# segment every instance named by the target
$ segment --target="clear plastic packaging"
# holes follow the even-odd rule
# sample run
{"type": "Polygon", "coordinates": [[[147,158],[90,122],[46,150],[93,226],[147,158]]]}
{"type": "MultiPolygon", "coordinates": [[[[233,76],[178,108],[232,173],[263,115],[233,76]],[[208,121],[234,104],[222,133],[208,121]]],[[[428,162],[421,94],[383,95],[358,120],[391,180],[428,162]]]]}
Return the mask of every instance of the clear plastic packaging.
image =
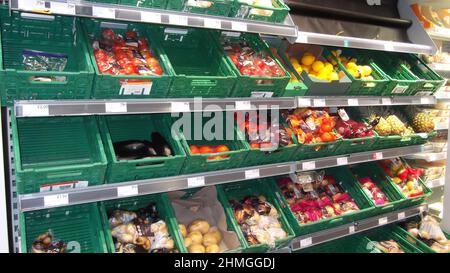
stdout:
{"type": "Polygon", "coordinates": [[[22,51],[23,57],[23,64],[25,70],[36,71],[53,71],[62,72],[65,68],[68,60],[68,56],[66,54],[60,53],[46,52],[26,49],[22,51]]]}

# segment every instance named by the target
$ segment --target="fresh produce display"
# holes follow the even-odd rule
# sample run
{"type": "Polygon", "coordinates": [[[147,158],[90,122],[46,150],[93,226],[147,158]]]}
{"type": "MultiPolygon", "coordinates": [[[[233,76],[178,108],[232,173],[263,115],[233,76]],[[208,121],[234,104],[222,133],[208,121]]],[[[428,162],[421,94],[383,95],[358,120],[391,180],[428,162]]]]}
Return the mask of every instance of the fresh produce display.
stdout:
{"type": "Polygon", "coordinates": [[[152,132],[151,137],[152,141],[142,140],[130,140],[117,142],[113,143],[114,149],[116,154],[117,160],[132,160],[150,157],[160,157],[165,156],[165,157],[173,155],[172,149],[162,135],[157,132],[152,132]]]}
{"type": "Polygon", "coordinates": [[[59,240],[55,240],[53,239],[53,235],[51,231],[46,232],[40,235],[33,241],[32,246],[31,252],[34,253],[63,253],[66,251],[67,245],[65,242],[59,240]]]}
{"type": "MultiPolygon", "coordinates": [[[[237,41],[226,39],[222,39],[222,46],[234,64],[242,75],[260,77],[282,77],[286,75],[283,70],[265,50],[256,50],[246,41],[237,41]]],[[[268,84],[273,83],[269,80],[262,80],[261,84],[268,84]]]]}
{"type": "Polygon", "coordinates": [[[135,211],[115,210],[109,213],[109,226],[115,245],[117,253],[175,253],[179,251],[175,247],[174,242],[169,233],[165,222],[159,217],[155,203],[151,203],[146,207],[135,211]]]}
{"type": "Polygon", "coordinates": [[[222,240],[222,234],[220,230],[216,227],[211,227],[209,223],[205,220],[201,219],[197,219],[190,223],[187,229],[183,224],[179,224],[179,228],[184,239],[184,243],[190,254],[191,253],[220,253],[220,248],[219,246],[222,240]]]}
{"type": "Polygon", "coordinates": [[[406,112],[409,117],[411,121],[412,126],[415,132],[424,133],[428,133],[434,131],[435,127],[435,125],[432,117],[428,112],[424,111],[417,107],[409,106],[407,107],[406,108],[406,112]]]}
{"type": "Polygon", "coordinates": [[[386,136],[397,135],[404,136],[413,134],[414,132],[413,128],[408,124],[407,119],[402,113],[393,108],[381,107],[368,107],[362,111],[368,111],[362,115],[367,117],[370,124],[377,124],[373,126],[375,130],[380,136],[386,136]]]}
{"type": "Polygon", "coordinates": [[[292,65],[299,75],[304,71],[310,76],[321,80],[328,81],[337,81],[345,75],[343,73],[339,74],[333,66],[333,64],[323,59],[324,58],[316,57],[313,53],[307,52],[302,55],[302,57],[298,59],[292,56],[289,59],[292,65]]]}
{"type": "Polygon", "coordinates": [[[445,235],[440,227],[438,222],[430,215],[426,215],[420,222],[415,220],[407,222],[403,224],[403,228],[416,238],[420,240],[433,250],[439,253],[446,253],[450,252],[450,242],[445,235]]]}
{"type": "Polygon", "coordinates": [[[333,131],[336,125],[336,118],[328,114],[328,109],[296,108],[298,109],[287,111],[283,111],[282,114],[285,119],[296,136],[299,143],[304,144],[330,142],[337,140],[341,136],[333,131]]]}
{"type": "MultiPolygon", "coordinates": [[[[358,61],[357,59],[350,56],[346,56],[342,55],[342,50],[333,50],[335,51],[331,51],[331,52],[345,67],[348,71],[355,79],[368,80],[374,80],[372,73],[373,71],[371,66],[367,65],[358,65],[358,61]]],[[[336,67],[338,67],[338,63],[330,56],[328,61],[336,67]]]]}
{"type": "Polygon", "coordinates": [[[273,8],[278,6],[275,1],[271,0],[239,0],[239,2],[245,3],[252,6],[257,6],[261,8],[257,8],[251,9],[251,13],[254,15],[267,16],[271,16],[273,13],[273,11],[269,9],[263,9],[266,8],[273,8]]]}
{"type": "Polygon", "coordinates": [[[349,194],[342,189],[333,177],[329,176],[324,176],[324,172],[302,172],[299,178],[299,183],[295,183],[288,177],[281,178],[277,183],[288,203],[290,208],[295,215],[299,224],[305,224],[359,210],[357,205],[349,194]]]}
{"type": "Polygon", "coordinates": [[[94,39],[92,43],[95,57],[99,71],[103,74],[122,75],[132,75],[155,76],[161,75],[164,73],[154,52],[150,48],[147,39],[143,37],[139,37],[137,31],[127,31],[124,36],[119,34],[115,34],[113,30],[109,28],[103,28],[100,39],[94,39]]]}
{"type": "Polygon", "coordinates": [[[277,119],[273,124],[271,117],[260,118],[260,113],[252,115],[248,112],[244,113],[236,113],[235,117],[237,125],[241,131],[245,134],[245,138],[249,143],[251,148],[255,148],[258,149],[263,148],[268,149],[288,146],[292,144],[292,137],[289,130],[287,130],[277,119]]]}
{"type": "MultiPolygon", "coordinates": [[[[210,154],[221,153],[230,151],[231,150],[227,146],[222,144],[222,145],[213,146],[205,145],[201,146],[191,145],[189,146],[191,154],[210,154]]],[[[219,156],[213,156],[206,158],[209,160],[214,160],[223,159],[228,157],[228,155],[223,155],[219,156]]]]}
{"type": "Polygon", "coordinates": [[[379,161],[379,163],[392,180],[401,191],[405,197],[410,198],[422,195],[424,194],[423,188],[419,180],[420,176],[424,173],[422,169],[417,169],[411,168],[398,158],[388,159],[379,161]]]}
{"type": "Polygon", "coordinates": [[[335,127],[337,132],[345,139],[361,138],[366,137],[373,137],[373,126],[376,126],[376,122],[375,120],[369,125],[364,122],[360,122],[350,119],[343,108],[338,110],[339,116],[337,119],[335,127]]]}
{"type": "Polygon", "coordinates": [[[267,244],[270,246],[274,247],[277,240],[287,238],[288,234],[282,227],[279,218],[278,212],[273,205],[266,201],[265,196],[259,195],[261,196],[248,196],[239,201],[233,199],[229,201],[234,212],[235,217],[247,241],[250,245],[261,244],[267,244]]]}
{"type": "Polygon", "coordinates": [[[384,253],[405,253],[404,251],[398,243],[394,240],[391,240],[387,241],[375,242],[375,247],[377,248],[384,253]]]}
{"type": "Polygon", "coordinates": [[[366,194],[373,200],[376,205],[383,205],[389,203],[389,201],[387,197],[382,191],[376,183],[371,180],[371,178],[367,177],[360,177],[362,178],[358,178],[358,181],[361,185],[366,194]]]}

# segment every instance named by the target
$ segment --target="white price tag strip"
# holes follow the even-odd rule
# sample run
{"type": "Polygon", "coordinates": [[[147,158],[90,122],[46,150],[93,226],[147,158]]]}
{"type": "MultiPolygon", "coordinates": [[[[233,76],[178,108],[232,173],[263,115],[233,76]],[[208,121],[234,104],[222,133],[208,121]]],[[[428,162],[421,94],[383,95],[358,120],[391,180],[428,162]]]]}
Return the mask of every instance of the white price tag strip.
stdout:
{"type": "Polygon", "coordinates": [[[174,15],[169,15],[169,22],[170,24],[186,26],[188,25],[188,17],[184,16],[174,15]]]}
{"type": "Polygon", "coordinates": [[[398,213],[398,220],[401,220],[405,219],[406,215],[405,217],[405,212],[400,212],[402,213],[398,213]]]}
{"type": "Polygon", "coordinates": [[[325,99],[314,99],[313,102],[314,107],[324,107],[326,106],[326,102],[325,99]]]}
{"type": "Polygon", "coordinates": [[[246,170],[245,173],[245,179],[255,179],[260,177],[260,170],[258,169],[254,169],[250,170],[246,170]]]}
{"type": "Polygon", "coordinates": [[[311,245],[312,245],[312,237],[310,237],[300,240],[300,247],[302,248],[307,247],[311,245]]]}
{"type": "Polygon", "coordinates": [[[162,22],[161,18],[161,14],[149,12],[141,11],[141,20],[142,22],[153,23],[158,23],[158,24],[162,22]]]}
{"type": "Polygon", "coordinates": [[[68,205],[69,203],[69,198],[68,194],[56,194],[54,195],[44,196],[44,207],[52,207],[57,206],[68,205]]]}
{"type": "Polygon", "coordinates": [[[349,234],[351,234],[355,233],[355,226],[350,226],[349,229],[349,234]]]}
{"type": "Polygon", "coordinates": [[[315,161],[311,161],[307,162],[303,162],[302,165],[302,170],[304,171],[308,170],[312,170],[316,168],[315,163],[315,161]]]}
{"type": "Polygon", "coordinates": [[[55,2],[51,2],[51,12],[57,14],[74,15],[76,14],[75,9],[75,4],[67,3],[55,2]]]}
{"type": "Polygon", "coordinates": [[[204,27],[215,29],[221,29],[221,21],[217,19],[208,18],[204,18],[204,27]]]}
{"type": "Polygon", "coordinates": [[[372,155],[373,159],[378,160],[384,159],[383,158],[383,153],[381,152],[377,152],[372,155]]]}
{"type": "Polygon", "coordinates": [[[391,105],[392,103],[392,99],[390,98],[382,98],[382,105],[391,105]]]}
{"type": "Polygon", "coordinates": [[[189,102],[171,102],[171,111],[172,113],[183,112],[190,112],[190,106],[189,102]]]}
{"type": "Polygon", "coordinates": [[[138,195],[138,185],[130,185],[126,186],[122,186],[117,188],[117,196],[120,197],[124,197],[138,195]]]}
{"type": "Polygon", "coordinates": [[[110,8],[93,6],[92,12],[94,17],[105,18],[115,19],[115,10],[114,8],[110,8]]]}
{"type": "Polygon", "coordinates": [[[236,101],[235,104],[235,110],[251,110],[251,102],[249,101],[236,101]]]}
{"type": "Polygon", "coordinates": [[[198,176],[200,177],[196,177],[188,178],[187,183],[189,188],[194,187],[200,187],[205,186],[205,180],[204,176],[198,176]]]}
{"type": "Polygon", "coordinates": [[[382,217],[384,218],[380,218],[378,221],[378,225],[384,225],[388,223],[388,218],[386,217],[382,217]]]}
{"type": "Polygon", "coordinates": [[[340,157],[336,159],[337,163],[338,166],[343,165],[348,165],[348,157],[340,157]]]}
{"type": "Polygon", "coordinates": [[[33,10],[46,10],[45,5],[45,1],[41,0],[20,0],[19,2],[18,0],[18,5],[19,9],[24,10],[32,11],[33,10]]]}
{"type": "Polygon", "coordinates": [[[111,103],[105,103],[105,112],[108,113],[126,113],[127,111],[127,103],[125,102],[115,102],[111,103]]]}
{"type": "Polygon", "coordinates": [[[296,43],[308,43],[308,36],[299,33],[297,36],[296,43]]]}
{"type": "Polygon", "coordinates": [[[48,105],[36,104],[35,105],[31,104],[32,105],[23,105],[22,108],[22,116],[32,117],[35,116],[49,116],[49,107],[48,105]]]}
{"type": "Polygon", "coordinates": [[[307,99],[299,97],[297,101],[297,107],[301,107],[306,106],[304,107],[311,106],[311,99],[307,99]]]}
{"type": "Polygon", "coordinates": [[[247,25],[246,23],[238,22],[232,22],[231,25],[232,30],[235,31],[246,32],[247,30],[247,25]]]}
{"type": "Polygon", "coordinates": [[[426,97],[422,97],[421,100],[421,104],[431,104],[431,102],[430,98],[426,97]]]}
{"type": "Polygon", "coordinates": [[[394,51],[394,45],[390,42],[385,42],[384,47],[386,52],[387,51],[394,51]]]}
{"type": "Polygon", "coordinates": [[[358,99],[352,98],[353,99],[348,99],[348,106],[358,106],[359,104],[359,103],[358,99]]]}

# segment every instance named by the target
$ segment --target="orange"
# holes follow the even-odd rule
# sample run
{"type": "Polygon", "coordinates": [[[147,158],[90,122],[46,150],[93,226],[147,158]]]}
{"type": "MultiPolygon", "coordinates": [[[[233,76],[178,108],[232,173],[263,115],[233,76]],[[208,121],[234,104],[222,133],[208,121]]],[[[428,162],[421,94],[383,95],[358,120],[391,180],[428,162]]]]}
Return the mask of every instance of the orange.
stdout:
{"type": "Polygon", "coordinates": [[[200,153],[203,154],[207,154],[214,153],[213,149],[209,146],[201,146],[199,150],[200,153]]]}

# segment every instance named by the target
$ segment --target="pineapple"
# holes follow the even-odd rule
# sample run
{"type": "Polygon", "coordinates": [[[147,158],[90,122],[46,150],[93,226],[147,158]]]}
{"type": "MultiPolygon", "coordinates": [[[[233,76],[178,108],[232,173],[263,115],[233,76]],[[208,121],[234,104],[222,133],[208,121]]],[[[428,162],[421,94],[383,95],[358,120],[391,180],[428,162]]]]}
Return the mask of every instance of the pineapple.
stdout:
{"type": "Polygon", "coordinates": [[[427,114],[423,112],[419,112],[414,115],[412,123],[413,127],[416,132],[421,132],[426,133],[430,132],[434,130],[434,123],[431,117],[427,114]]]}
{"type": "Polygon", "coordinates": [[[388,122],[391,127],[391,134],[398,135],[402,135],[406,133],[407,133],[407,129],[404,123],[395,115],[391,114],[386,118],[387,124],[388,122]]]}
{"type": "Polygon", "coordinates": [[[369,118],[369,123],[371,124],[378,119],[378,124],[375,125],[374,128],[377,133],[381,136],[387,136],[391,134],[391,127],[389,123],[382,117],[377,116],[375,115],[371,115],[369,118]]]}

